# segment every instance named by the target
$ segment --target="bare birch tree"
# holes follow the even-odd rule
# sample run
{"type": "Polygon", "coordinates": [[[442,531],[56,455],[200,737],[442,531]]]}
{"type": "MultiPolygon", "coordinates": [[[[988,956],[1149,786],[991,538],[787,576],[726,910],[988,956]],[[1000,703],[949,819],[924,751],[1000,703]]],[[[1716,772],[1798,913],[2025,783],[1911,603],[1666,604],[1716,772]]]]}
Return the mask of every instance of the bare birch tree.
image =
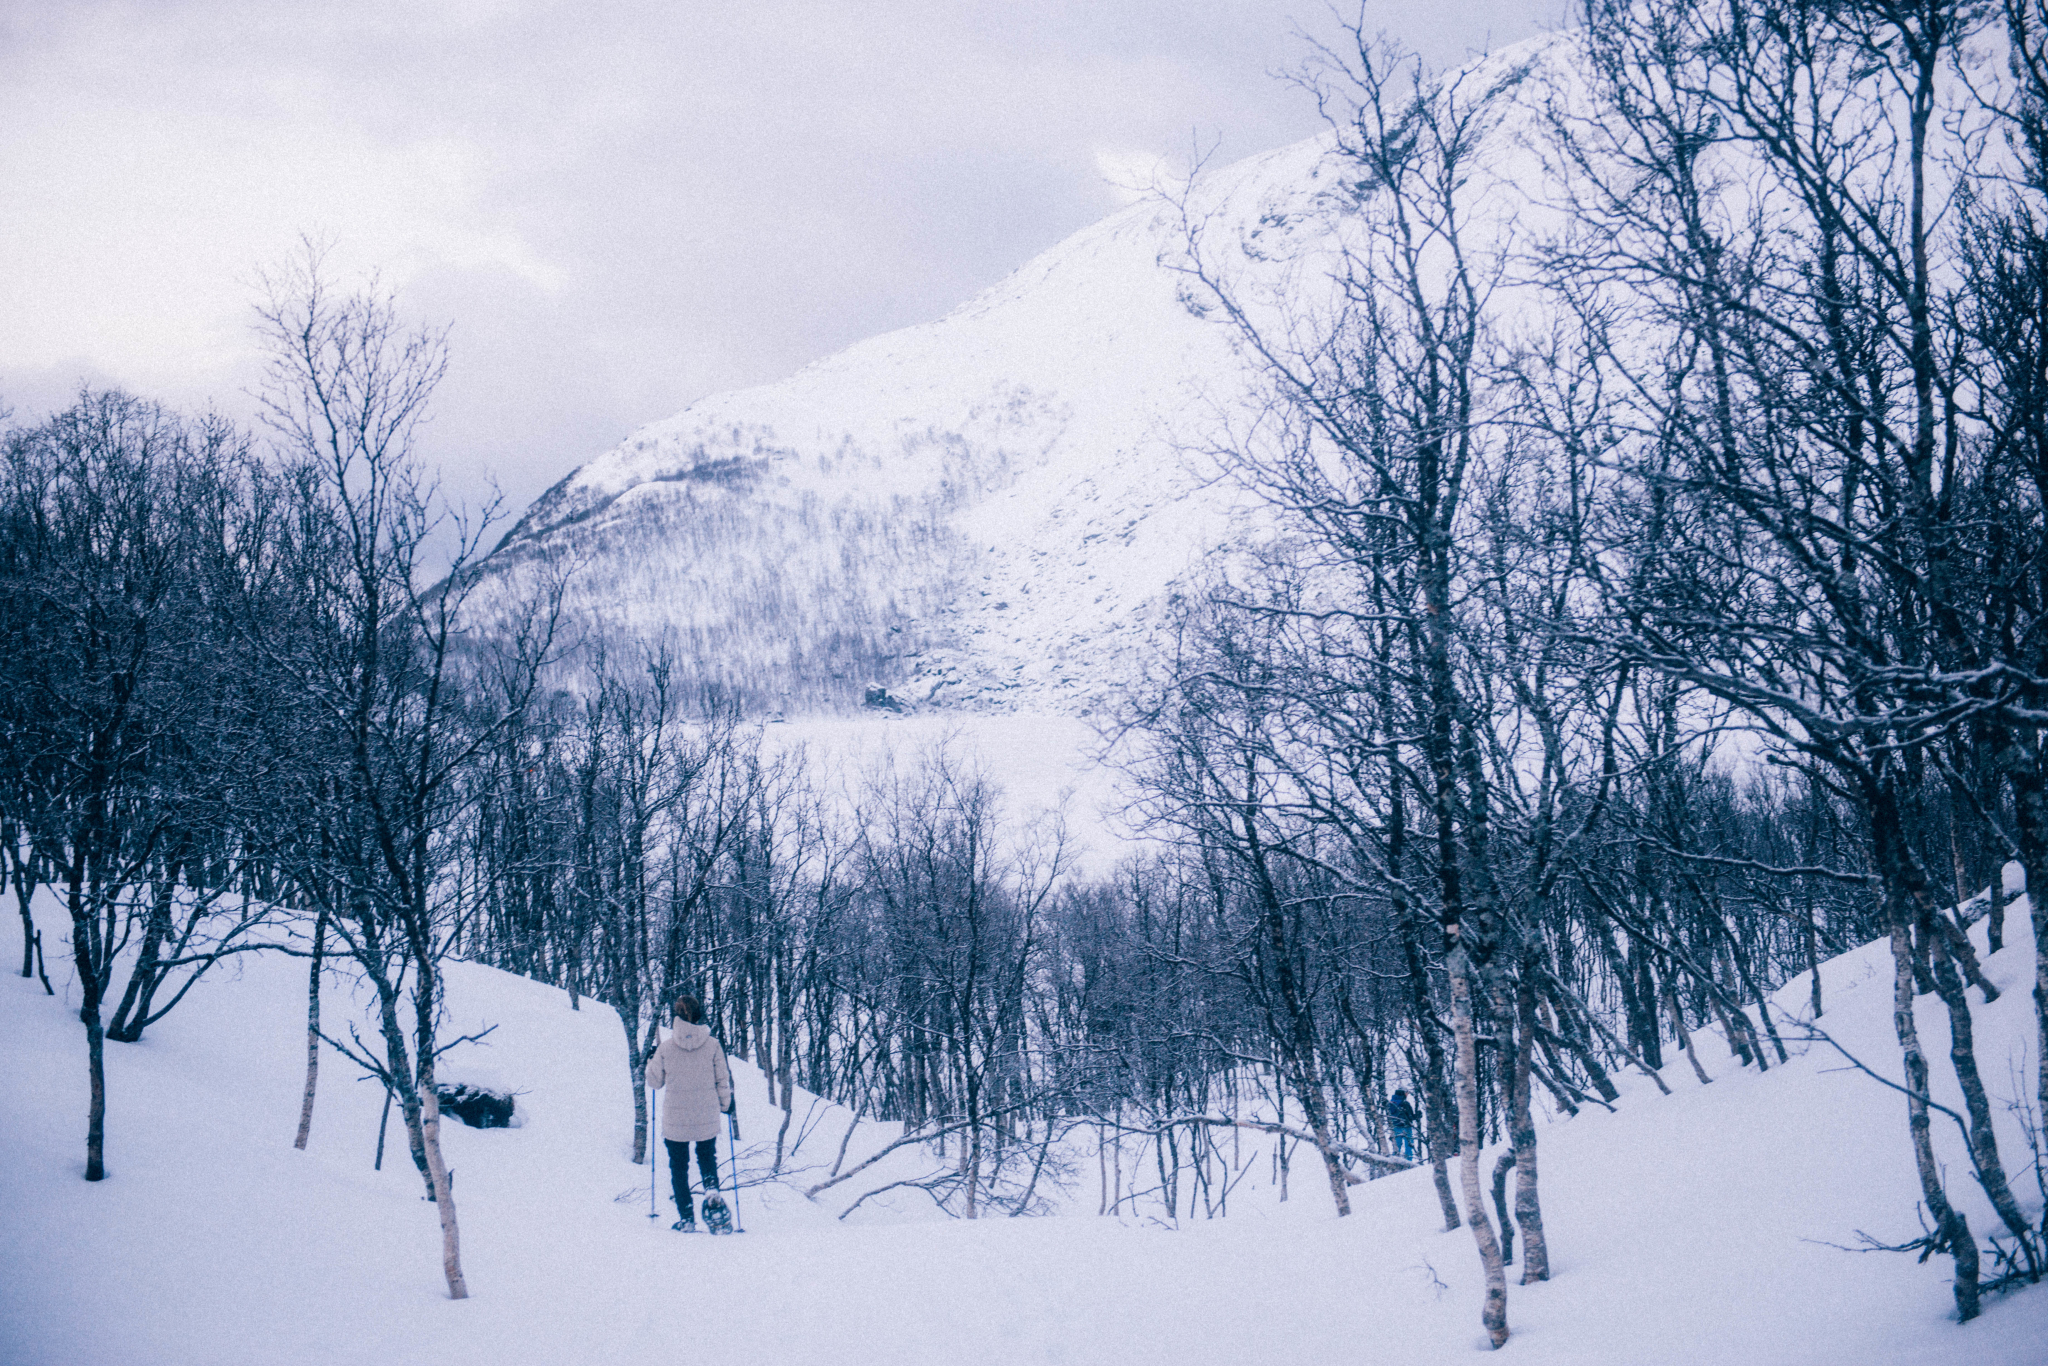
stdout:
{"type": "Polygon", "coordinates": [[[377,1049],[325,1037],[382,1080],[398,1103],[412,1154],[440,1217],[444,1270],[451,1298],[466,1298],[455,1199],[440,1146],[435,1067],[441,1054],[442,962],[460,928],[471,890],[451,873],[465,819],[479,796],[475,773],[494,736],[531,703],[553,634],[550,613],[515,621],[487,640],[467,631],[461,612],[474,581],[470,568],[489,520],[450,524],[422,470],[414,444],[429,401],[447,366],[444,333],[406,330],[387,291],[337,292],[319,249],[307,242],[298,256],[266,277],[258,314],[269,359],[260,401],[278,446],[292,505],[273,533],[267,579],[252,588],[251,634],[281,624],[256,610],[286,600],[299,608],[298,629],[257,639],[275,669],[294,683],[300,706],[280,722],[279,750],[296,756],[298,827],[270,852],[375,991],[377,1049]],[[444,534],[452,543],[451,565],[436,583],[425,558],[444,534]]]}

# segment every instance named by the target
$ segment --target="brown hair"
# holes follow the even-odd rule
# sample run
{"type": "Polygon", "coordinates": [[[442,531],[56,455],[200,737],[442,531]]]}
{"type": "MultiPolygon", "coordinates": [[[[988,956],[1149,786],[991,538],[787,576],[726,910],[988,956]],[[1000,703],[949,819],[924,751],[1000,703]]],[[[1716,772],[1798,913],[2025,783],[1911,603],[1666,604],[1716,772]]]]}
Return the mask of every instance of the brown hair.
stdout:
{"type": "Polygon", "coordinates": [[[697,997],[685,994],[675,999],[673,1006],[674,1014],[685,1022],[700,1024],[703,1020],[702,1006],[697,997]]]}

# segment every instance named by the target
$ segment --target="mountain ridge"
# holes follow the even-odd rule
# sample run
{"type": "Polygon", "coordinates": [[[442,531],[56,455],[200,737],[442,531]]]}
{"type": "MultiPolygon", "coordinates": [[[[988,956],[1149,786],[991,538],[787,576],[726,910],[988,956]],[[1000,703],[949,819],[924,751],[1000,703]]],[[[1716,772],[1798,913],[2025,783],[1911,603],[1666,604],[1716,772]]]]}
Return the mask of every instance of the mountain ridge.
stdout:
{"type": "MultiPolygon", "coordinates": [[[[483,568],[506,583],[534,564],[572,570],[564,608],[595,633],[667,638],[696,679],[759,713],[849,710],[879,686],[908,706],[1088,716],[1142,673],[1178,590],[1275,531],[1272,515],[1209,454],[1271,400],[1266,379],[1187,273],[1197,235],[1264,319],[1313,322],[1334,288],[1329,268],[1371,192],[1332,131],[1198,175],[1191,189],[1135,203],[1071,235],[938,319],[862,340],[773,383],[712,395],[644,427],[574,471],[530,506],[483,568]]],[[[1511,129],[1489,139],[1479,231],[1494,251],[1532,204],[1523,184],[1543,177],[1511,129]]],[[[1523,72],[1548,68],[1542,89],[1561,89],[1573,79],[1549,37],[1480,59],[1456,79],[1518,83],[1523,72]]]]}
{"type": "MultiPolygon", "coordinates": [[[[846,707],[879,684],[915,706],[1011,711],[1020,706],[1084,715],[1137,667],[1168,594],[1251,511],[1245,497],[1187,458],[1204,433],[1202,415],[1241,400],[1249,377],[1223,330],[1191,310],[1165,257],[1176,248],[1176,207],[1160,198],[1128,207],[1067,238],[939,319],[861,341],[773,383],[711,396],[640,430],[569,474],[527,509],[484,566],[501,579],[535,563],[575,565],[564,606],[598,628],[668,636],[717,684],[767,710],[846,707]]],[[[1318,138],[1225,167],[1211,193],[1238,206],[1313,196],[1329,141],[1318,138]]]]}

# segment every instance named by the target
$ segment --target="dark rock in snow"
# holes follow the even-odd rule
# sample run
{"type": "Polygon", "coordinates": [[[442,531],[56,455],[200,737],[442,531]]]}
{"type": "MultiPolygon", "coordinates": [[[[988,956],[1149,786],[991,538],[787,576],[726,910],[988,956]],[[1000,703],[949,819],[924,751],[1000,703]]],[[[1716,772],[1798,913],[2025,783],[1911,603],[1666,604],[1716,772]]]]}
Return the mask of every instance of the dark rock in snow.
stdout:
{"type": "Polygon", "coordinates": [[[863,703],[865,707],[902,713],[904,708],[901,702],[893,697],[883,686],[871,685],[866,689],[863,703]]]}
{"type": "Polygon", "coordinates": [[[451,1085],[437,1084],[435,1088],[442,1114],[453,1116],[469,1126],[482,1129],[510,1127],[516,1106],[515,1096],[465,1084],[451,1085]]]}

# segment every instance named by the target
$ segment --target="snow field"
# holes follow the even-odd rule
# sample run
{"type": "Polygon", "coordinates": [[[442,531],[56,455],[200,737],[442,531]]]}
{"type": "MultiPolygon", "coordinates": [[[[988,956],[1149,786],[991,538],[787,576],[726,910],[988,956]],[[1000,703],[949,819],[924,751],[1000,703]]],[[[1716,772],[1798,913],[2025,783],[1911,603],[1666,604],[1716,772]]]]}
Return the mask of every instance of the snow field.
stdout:
{"type": "Polygon", "coordinates": [[[763,748],[768,757],[801,751],[815,781],[844,815],[858,809],[862,784],[869,775],[913,776],[920,763],[943,755],[963,771],[983,773],[999,789],[1006,833],[1013,838],[1043,836],[1052,821],[1061,822],[1068,860],[1088,876],[1107,876],[1116,861],[1144,848],[1128,782],[1096,759],[1104,744],[1089,722],[1064,715],[928,713],[905,715],[871,712],[855,717],[801,716],[763,727],[763,748]]]}
{"type": "MultiPolygon", "coordinates": [[[[647,1215],[647,1168],[628,1161],[631,1115],[617,1019],[593,1002],[574,1012],[560,990],[472,964],[450,965],[448,1038],[495,1022],[488,1040],[449,1053],[443,1076],[520,1090],[521,1127],[484,1132],[445,1122],[472,1300],[445,1299],[436,1223],[394,1121],[383,1172],[370,1171],[381,1093],[326,1051],[309,1151],[292,1150],[304,1061],[304,960],[245,957],[134,1045],[108,1044],[108,1181],[83,1183],[84,1039],[74,1015],[32,981],[0,976],[7,1084],[0,1086],[1,1363],[31,1364],[716,1361],[724,1363],[1437,1363],[1480,1355],[1478,1266],[1467,1231],[1443,1233],[1426,1171],[1355,1186],[1353,1218],[1336,1220],[1311,1157],[1296,1154],[1290,1201],[1279,1205],[1259,1160],[1219,1221],[1097,1218],[1093,1150],[1078,1149],[1064,1217],[950,1222],[919,1191],[898,1191],[838,1220],[860,1193],[932,1165],[906,1153],[810,1203],[799,1193],[828,1167],[849,1116],[799,1093],[792,1127],[815,1118],[787,1184],[763,1181],[780,1119],[756,1070],[738,1061],[744,1237],[680,1236],[647,1215]]],[[[2048,1289],[1993,1298],[1976,1324],[1953,1323],[1944,1261],[1842,1251],[1861,1229],[1888,1243],[1918,1235],[1902,1101],[1817,1044],[1764,1076],[1739,1069],[1715,1034],[1694,1035],[1714,1084],[1701,1088],[1680,1057],[1663,1072],[1672,1097],[1628,1076],[1619,1109],[1545,1124],[1541,1160],[1555,1280],[1509,1291],[1510,1358],[1521,1362],[1773,1366],[1884,1363],[2038,1366],[2048,1355],[2048,1289]]],[[[2022,902],[1987,972],[2006,994],[1978,1017],[1980,1061],[1999,1102],[2028,1091],[2031,955],[2022,902]]],[[[1887,949],[1878,943],[1824,965],[1827,1029],[1877,1070],[1896,1076],[1887,949]]],[[[1981,1239],[1994,1229],[1953,1130],[1936,1129],[1952,1189],[1981,1239]]],[[[1938,1074],[1947,1067],[1944,1013],[1928,997],[1919,1017],[1938,1074]]],[[[355,1005],[338,977],[322,999],[331,1032],[355,1005]]],[[[895,1125],[862,1125],[848,1165],[897,1134],[895,1125]]],[[[2009,1167],[2021,1168],[2025,1141],[2010,1114],[2000,1132],[2009,1167]]],[[[1788,1013],[1806,1005],[1804,977],[1778,993],[1788,1013]]],[[[9,919],[0,952],[18,963],[19,920],[9,919]]],[[[38,915],[54,948],[60,919],[47,900],[38,915]]]]}

